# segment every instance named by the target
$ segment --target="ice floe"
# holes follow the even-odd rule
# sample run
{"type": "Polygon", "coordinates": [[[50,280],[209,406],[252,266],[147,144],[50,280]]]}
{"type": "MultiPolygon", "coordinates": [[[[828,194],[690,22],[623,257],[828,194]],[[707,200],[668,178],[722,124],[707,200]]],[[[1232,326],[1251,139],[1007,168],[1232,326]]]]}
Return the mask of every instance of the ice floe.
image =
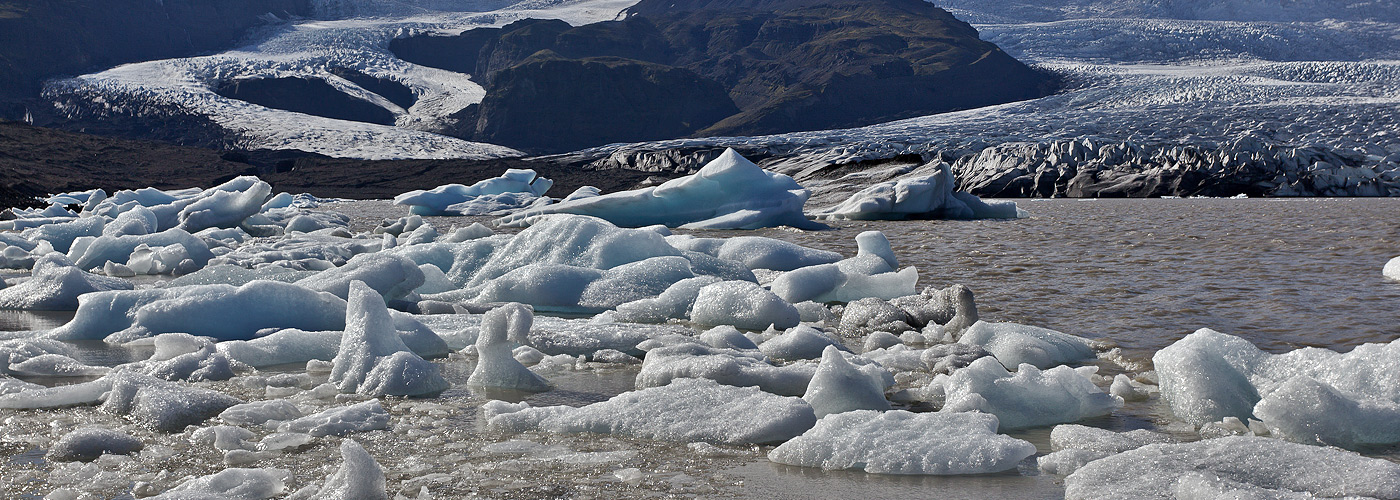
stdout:
{"type": "Polygon", "coordinates": [[[1400,464],[1337,449],[1305,445],[1261,437],[1226,437],[1182,444],[1152,444],[1090,462],[1065,478],[1066,499],[1108,499],[1129,498],[1152,499],[1197,498],[1281,498],[1352,497],[1395,498],[1400,490],[1400,464]]]}
{"type": "Polygon", "coordinates": [[[489,311],[483,321],[476,343],[478,362],[468,380],[468,384],[480,387],[536,392],[549,390],[551,386],[547,380],[524,366],[512,356],[512,351],[517,342],[523,341],[533,322],[533,314],[521,304],[510,304],[489,311]]]}
{"type": "Polygon", "coordinates": [[[105,454],[125,455],[141,450],[144,446],[141,440],[119,431],[112,429],[97,427],[88,427],[75,430],[66,434],[51,446],[45,456],[46,460],[59,461],[92,461],[105,454]]]}
{"type": "Polygon", "coordinates": [[[1043,371],[1029,364],[1022,364],[1014,374],[1006,370],[994,357],[983,357],[949,375],[938,375],[926,390],[944,396],[943,412],[980,411],[997,415],[1003,429],[1025,428],[1072,422],[1091,417],[1108,415],[1123,404],[1122,400],[1103,391],[1074,369],[1066,366],[1060,366],[1043,371]]]}
{"type": "Polygon", "coordinates": [[[967,329],[959,339],[959,343],[979,346],[991,353],[1010,370],[1022,364],[1028,364],[1043,369],[1074,362],[1094,359],[1096,355],[1086,339],[1044,328],[1012,323],[1002,323],[979,321],[967,329]]]}
{"type": "Polygon", "coordinates": [[[439,393],[449,388],[448,382],[439,375],[437,366],[423,359],[409,350],[398,333],[382,297],[377,292],[361,281],[353,281],[350,285],[350,295],[345,318],[346,329],[334,360],[330,380],[343,392],[379,396],[389,395],[404,396],[420,396],[439,393]]]}
{"type": "Polygon", "coordinates": [[[754,444],[782,442],[801,434],[817,422],[810,406],[799,398],[774,395],[751,387],[747,388],[724,385],[706,379],[678,379],[667,385],[623,393],[607,401],[571,410],[551,410],[560,412],[539,421],[538,428],[551,432],[592,432],[680,442],[701,441],[730,444],[754,444]]]}
{"type": "Polygon", "coordinates": [[[982,413],[914,413],[902,410],[884,411],[858,410],[824,417],[809,431],[780,445],[767,454],[770,461],[783,464],[830,469],[855,469],[878,474],[914,474],[945,475],[995,473],[1016,468],[1021,461],[1035,454],[1037,448],[1029,442],[999,434],[997,417],[982,413]]]}
{"type": "Polygon", "coordinates": [[[1350,447],[1368,444],[1386,444],[1400,441],[1400,436],[1387,426],[1376,427],[1374,423],[1392,421],[1400,412],[1399,354],[1400,342],[1363,344],[1344,354],[1322,348],[1304,348],[1277,355],[1266,353],[1244,339],[1202,328],[1156,353],[1153,359],[1160,383],[1161,396],[1177,418],[1198,426],[1232,417],[1242,422],[1255,418],[1288,439],[1350,447]]]}
{"type": "Polygon", "coordinates": [[[442,185],[430,190],[416,190],[398,195],[393,200],[394,204],[410,206],[410,213],[420,215],[485,215],[504,210],[525,208],[540,200],[553,184],[552,180],[536,176],[536,172],[528,169],[509,169],[499,177],[482,180],[468,186],[457,184],[442,185]]]}
{"type": "Polygon", "coordinates": [[[829,345],[825,348],[818,366],[803,397],[812,407],[818,418],[823,418],[828,415],[857,410],[887,410],[890,406],[885,397],[885,390],[890,384],[886,383],[887,372],[872,364],[857,367],[848,362],[837,347],[829,345]]]}
{"type": "Polygon", "coordinates": [[[497,220],[497,225],[522,226],[533,224],[542,215],[567,213],[596,216],[623,227],[644,227],[658,224],[693,229],[752,229],[764,227],[789,226],[800,228],[818,228],[822,226],[808,220],[802,212],[809,193],[788,176],[763,170],[730,148],[702,167],[694,174],[665,182],[659,186],[582,198],[518,212],[497,220]]]}

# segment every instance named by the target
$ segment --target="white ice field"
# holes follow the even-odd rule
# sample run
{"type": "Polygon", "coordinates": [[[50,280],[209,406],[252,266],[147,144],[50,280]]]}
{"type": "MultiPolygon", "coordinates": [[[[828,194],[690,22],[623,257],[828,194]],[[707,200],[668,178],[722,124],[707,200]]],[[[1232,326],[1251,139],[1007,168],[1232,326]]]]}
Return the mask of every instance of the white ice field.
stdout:
{"type": "MultiPolygon", "coordinates": [[[[1315,347],[1269,355],[1239,337],[1203,329],[1156,353],[1155,370],[1119,360],[1104,341],[1028,325],[984,320],[967,287],[919,288],[917,268],[903,267],[883,232],[858,234],[854,256],[757,236],[714,237],[678,229],[694,215],[670,209],[658,191],[691,189],[726,177],[704,170],[671,186],[590,197],[638,203],[658,224],[639,227],[568,212],[532,215],[526,228],[439,227],[417,215],[356,228],[336,201],[274,193],[266,183],[246,176],[207,190],[66,193],[47,210],[19,210],[0,235],[9,276],[0,303],[23,314],[70,310],[58,326],[0,334],[0,446],[5,494],[21,498],[367,498],[743,496],[746,467],[767,462],[844,478],[953,475],[942,487],[987,493],[1008,487],[1032,497],[1108,498],[1325,497],[1400,498],[1400,465],[1375,453],[1400,442],[1400,341],[1362,345],[1345,354],[1315,347]],[[1159,432],[1104,430],[1144,405],[1165,407],[1159,432]]],[[[752,165],[733,153],[716,161],[716,170],[731,173],[752,165]]]]}

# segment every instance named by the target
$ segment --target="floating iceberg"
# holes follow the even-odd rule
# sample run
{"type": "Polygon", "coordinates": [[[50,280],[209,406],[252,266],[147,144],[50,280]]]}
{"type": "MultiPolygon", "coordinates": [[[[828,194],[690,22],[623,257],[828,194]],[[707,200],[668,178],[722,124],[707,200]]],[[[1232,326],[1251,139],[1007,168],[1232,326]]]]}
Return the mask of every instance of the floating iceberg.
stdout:
{"type": "Polygon", "coordinates": [[[1400,412],[1400,342],[1362,344],[1346,354],[1319,348],[1305,348],[1278,355],[1266,353],[1244,339],[1202,328],[1154,354],[1153,360],[1160,382],[1161,396],[1178,418],[1197,426],[1231,417],[1244,421],[1254,417],[1289,439],[1352,447],[1367,444],[1382,444],[1400,441],[1400,435],[1389,425],[1374,427],[1376,421],[1392,422],[1400,412]]]}
{"type": "Polygon", "coordinates": [[[989,352],[1010,369],[1025,363],[1043,369],[1074,362],[1094,359],[1095,355],[1087,340],[1079,337],[1043,328],[1012,323],[1000,323],[979,321],[965,331],[958,343],[979,346],[989,352]]]}
{"type": "Polygon", "coordinates": [[[352,281],[345,321],[346,329],[333,362],[333,367],[330,379],[342,392],[363,394],[377,397],[386,395],[405,396],[419,396],[440,393],[449,387],[448,382],[439,375],[437,366],[414,354],[405,344],[396,330],[383,298],[362,281],[352,281]]]}
{"type": "Polygon", "coordinates": [[[154,500],[261,500],[274,497],[285,492],[285,482],[291,478],[291,472],[281,469],[259,469],[229,468],[213,474],[192,479],[183,483],[169,491],[150,498],[154,500]]]}
{"type": "Polygon", "coordinates": [[[398,195],[392,200],[396,205],[409,205],[411,214],[428,216],[439,215],[486,215],[496,211],[524,208],[541,199],[553,184],[552,180],[536,176],[536,171],[528,169],[508,169],[502,176],[476,182],[470,186],[459,184],[446,184],[430,190],[416,190],[398,195]]]}
{"type": "Polygon", "coordinates": [[[566,213],[596,216],[623,227],[642,227],[660,224],[691,229],[754,229],[764,227],[789,226],[805,229],[815,229],[825,227],[807,219],[801,211],[810,194],[789,176],[765,171],[729,148],[694,174],[665,182],[659,186],[582,198],[519,212],[496,220],[496,224],[503,226],[528,226],[544,215],[566,213]]]}
{"type": "Polygon", "coordinates": [[[1055,427],[1051,432],[1051,445],[1055,451],[1039,458],[1038,463],[1043,472],[1062,475],[1067,475],[1095,460],[1142,447],[1151,444],[1170,443],[1174,441],[1167,435],[1143,429],[1120,433],[1102,429],[1073,424],[1063,424],[1055,427]]]}
{"type": "Polygon", "coordinates": [[[1388,261],[1383,268],[1383,275],[1388,278],[1393,280],[1400,281],[1400,255],[1388,261]]]}
{"type": "Polygon", "coordinates": [[[806,392],[816,367],[811,364],[793,364],[782,366],[775,366],[767,362],[761,354],[712,347],[690,342],[648,350],[635,381],[637,388],[657,387],[669,384],[678,379],[693,378],[702,378],[733,386],[755,386],[765,391],[786,396],[800,396],[806,392]]]}
{"type": "Polygon", "coordinates": [[[386,490],[386,480],[382,468],[362,446],[351,438],[341,442],[340,450],[344,463],[318,487],[310,486],[292,496],[299,498],[314,498],[320,500],[388,500],[389,496],[386,490]]]}
{"type": "Polygon", "coordinates": [[[332,435],[344,435],[354,432],[364,432],[388,428],[390,416],[378,399],[372,400],[346,406],[331,408],[321,412],[284,422],[278,425],[277,431],[283,433],[302,433],[317,437],[332,435]]]}
{"type": "Polygon", "coordinates": [[[969,366],[955,371],[949,376],[940,374],[930,385],[930,391],[943,391],[945,402],[941,412],[979,411],[997,415],[1003,429],[1017,429],[1072,422],[1091,417],[1107,415],[1122,405],[1122,399],[1102,391],[1088,379],[1070,367],[1060,366],[1043,371],[1029,364],[1020,365],[1016,373],[1008,372],[995,358],[985,357],[972,362],[969,366]]]}
{"type": "Polygon", "coordinates": [[[1400,464],[1332,448],[1310,446],[1262,437],[1226,437],[1190,443],[1149,445],[1090,462],[1065,478],[1066,498],[1079,499],[1273,498],[1362,497],[1394,499],[1400,496],[1400,464]]]}
{"type": "Polygon", "coordinates": [[[794,306],[756,283],[744,281],[725,281],[705,286],[700,289],[692,308],[691,321],[697,324],[707,326],[728,325],[743,329],[756,330],[764,330],[768,328],[785,329],[793,327],[800,323],[800,314],[794,306]]]}
{"type": "Polygon", "coordinates": [[[889,376],[885,370],[874,364],[857,367],[848,362],[836,346],[826,346],[817,369],[802,398],[810,404],[818,418],[823,418],[828,415],[842,413],[855,410],[888,410],[890,406],[884,395],[886,387],[885,378],[889,376]]]}
{"type": "Polygon", "coordinates": [[[1016,468],[1020,462],[1036,453],[1036,447],[1028,442],[997,433],[998,417],[981,413],[916,413],[900,410],[883,412],[860,410],[823,417],[812,429],[772,450],[767,457],[775,463],[829,469],[855,469],[878,474],[930,474],[945,475],[995,473],[1016,468]]]}
{"type": "Polygon", "coordinates": [[[0,290],[0,309],[47,310],[77,310],[79,303],[79,296],[90,292],[114,290],[131,290],[134,285],[123,279],[94,275],[74,266],[60,254],[50,254],[39,258],[35,262],[31,279],[23,283],[0,290]]]}
{"type": "Polygon", "coordinates": [[[774,395],[751,387],[745,388],[723,385],[704,379],[682,379],[665,386],[623,393],[609,400],[551,416],[540,422],[539,428],[551,432],[591,432],[679,442],[701,441],[730,444],[758,444],[783,442],[803,433],[817,422],[810,406],[799,398],[774,395]]]}
{"type": "Polygon", "coordinates": [[[140,440],[118,430],[95,427],[89,427],[75,430],[66,434],[51,446],[44,457],[51,461],[92,461],[105,454],[128,455],[145,447],[140,440]]]}
{"type": "Polygon", "coordinates": [[[188,425],[197,424],[217,415],[228,408],[245,402],[237,398],[219,392],[166,381],[147,376],[126,372],[117,372],[112,375],[111,388],[102,405],[103,411],[118,415],[124,415],[154,430],[165,432],[180,432],[188,425]]]}
{"type": "Polygon", "coordinates": [[[476,343],[478,362],[468,380],[469,385],[480,387],[536,392],[548,391],[551,387],[547,380],[525,367],[512,356],[512,348],[517,342],[524,340],[533,322],[533,314],[521,304],[510,304],[488,311],[483,321],[476,343]]]}
{"type": "Polygon", "coordinates": [[[986,202],[974,195],[953,190],[955,182],[950,165],[935,159],[937,174],[899,179],[870,186],[854,194],[843,203],[815,212],[816,219],[878,220],[883,219],[971,219],[1028,217],[1027,213],[1009,201],[986,202]]]}

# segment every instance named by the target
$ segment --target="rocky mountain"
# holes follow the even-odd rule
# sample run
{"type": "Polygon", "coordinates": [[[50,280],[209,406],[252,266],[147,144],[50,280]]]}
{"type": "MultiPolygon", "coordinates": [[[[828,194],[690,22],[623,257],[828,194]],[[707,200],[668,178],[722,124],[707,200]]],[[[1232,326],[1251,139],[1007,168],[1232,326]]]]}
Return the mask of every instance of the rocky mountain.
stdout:
{"type": "Polygon", "coordinates": [[[20,102],[38,97],[43,79],[101,69],[124,63],[191,55],[229,47],[255,27],[312,13],[311,0],[242,0],[235,2],[219,0],[22,0],[0,2],[0,117],[16,119],[23,115],[25,107],[20,102]]]}
{"type": "Polygon", "coordinates": [[[498,28],[478,28],[454,36],[422,35],[393,40],[389,48],[403,60],[469,74],[486,88],[486,99],[458,115],[456,124],[443,131],[464,138],[538,152],[571,150],[587,145],[689,136],[750,135],[859,126],[921,115],[1041,97],[1055,90],[1056,80],[1011,58],[991,43],[979,40],[977,30],[923,0],[765,0],[751,3],[723,0],[644,0],[626,11],[623,19],[574,27],[561,21],[523,20],[498,28]]]}

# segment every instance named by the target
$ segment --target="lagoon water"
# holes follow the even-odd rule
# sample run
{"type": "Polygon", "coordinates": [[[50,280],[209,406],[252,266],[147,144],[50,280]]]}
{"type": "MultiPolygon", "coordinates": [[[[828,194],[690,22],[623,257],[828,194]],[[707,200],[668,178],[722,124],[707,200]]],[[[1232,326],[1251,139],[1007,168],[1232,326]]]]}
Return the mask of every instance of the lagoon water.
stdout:
{"type": "MultiPolygon", "coordinates": [[[[1151,353],[1201,327],[1241,336],[1274,353],[1309,345],[1344,350],[1365,342],[1387,342],[1400,337],[1400,282],[1386,280],[1380,273],[1385,261],[1400,254],[1400,199],[1184,199],[1066,200],[1020,200],[1032,217],[1014,220],[956,221],[837,222],[833,231],[803,232],[780,229],[705,232],[703,236],[763,235],[852,255],[856,233],[872,229],[885,231],[903,265],[919,268],[921,287],[963,283],[974,290],[983,319],[1019,322],[1105,340],[1123,350],[1125,361],[1099,363],[1105,374],[1150,369],[1151,353]]],[[[1062,498],[1062,478],[1038,474],[1032,458],[1016,472],[984,476],[942,477],[893,477],[773,465],[762,458],[768,448],[728,448],[720,455],[697,454],[683,445],[613,437],[494,434],[482,428],[476,409],[491,397],[527,401],[535,405],[592,403],[630,389],[635,366],[549,374],[559,390],[538,394],[475,394],[464,387],[472,362],[459,358],[438,361],[455,387],[437,399],[385,401],[395,418],[393,430],[354,435],[385,468],[390,490],[414,498],[425,485],[434,499],[479,495],[493,498],[738,497],[763,498],[920,498],[1062,498]],[[643,479],[624,482],[614,470],[637,467],[643,479]]],[[[115,426],[127,423],[89,408],[34,412],[0,411],[0,476],[5,497],[40,498],[67,477],[76,483],[107,477],[112,493],[130,487],[121,478],[169,467],[165,487],[183,475],[212,473],[226,466],[218,452],[186,442],[181,435],[149,435],[181,460],[152,462],[144,459],[102,465],[114,475],[52,474],[55,466],[42,460],[45,443],[24,441],[23,436],[40,434],[54,421],[115,426]]],[[[325,477],[339,462],[337,438],[327,438],[303,449],[260,462],[257,466],[289,468],[293,489],[325,477]]],[[[1165,410],[1154,400],[1126,405],[1118,414],[1083,423],[1119,430],[1166,427],[1165,410]]],[[[383,202],[352,202],[325,207],[355,216],[354,230],[363,230],[406,211],[383,202]]],[[[48,329],[67,320],[63,314],[0,313],[0,328],[11,330],[48,329]]],[[[97,344],[79,346],[86,362],[113,365],[145,354],[97,344]]],[[[206,384],[245,398],[261,398],[261,390],[235,381],[206,384]]],[[[1048,428],[1014,433],[1049,453],[1048,428]]],[[[487,218],[432,218],[428,220],[441,228],[487,218]]],[[[1400,452],[1385,448],[1369,454],[1400,461],[1400,452]]]]}

